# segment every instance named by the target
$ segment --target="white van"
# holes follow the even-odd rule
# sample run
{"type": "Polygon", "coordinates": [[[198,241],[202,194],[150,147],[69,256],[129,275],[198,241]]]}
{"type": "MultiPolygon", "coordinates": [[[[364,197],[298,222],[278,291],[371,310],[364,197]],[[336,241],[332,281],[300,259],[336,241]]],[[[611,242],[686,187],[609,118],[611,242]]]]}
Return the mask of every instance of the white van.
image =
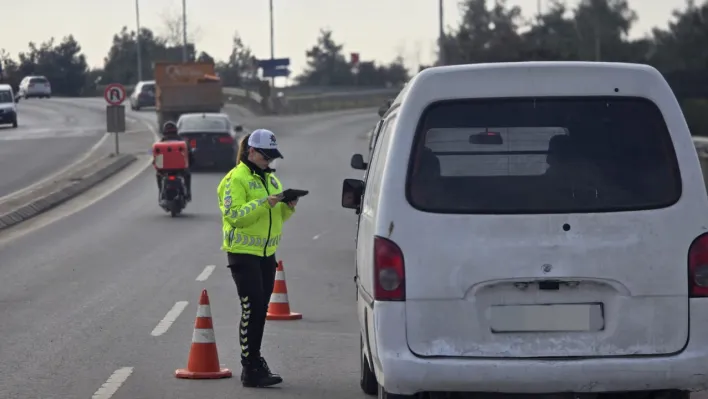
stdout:
{"type": "Polygon", "coordinates": [[[18,123],[16,101],[12,87],[8,84],[0,84],[0,125],[10,124],[14,128],[18,128],[18,123]]]}
{"type": "Polygon", "coordinates": [[[689,391],[708,390],[708,270],[708,199],[696,150],[678,102],[661,74],[652,67],[632,64],[571,62],[533,62],[466,65],[426,69],[413,78],[385,114],[369,166],[358,153],[352,159],[352,167],[367,169],[365,181],[345,179],[341,205],[359,212],[356,255],[358,313],[361,329],[362,389],[381,398],[404,398],[430,391],[435,399],[443,392],[486,392],[530,394],[650,391],[652,398],[689,398],[689,391]]]}

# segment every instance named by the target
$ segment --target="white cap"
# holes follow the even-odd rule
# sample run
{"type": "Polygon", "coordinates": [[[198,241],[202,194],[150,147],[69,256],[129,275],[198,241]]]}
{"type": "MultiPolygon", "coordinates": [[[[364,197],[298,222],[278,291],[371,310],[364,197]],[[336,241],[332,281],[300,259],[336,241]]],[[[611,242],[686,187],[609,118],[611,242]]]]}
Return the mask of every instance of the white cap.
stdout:
{"type": "Polygon", "coordinates": [[[278,149],[276,138],[272,131],[265,129],[258,129],[251,132],[247,145],[257,150],[270,159],[284,158],[278,149]]]}

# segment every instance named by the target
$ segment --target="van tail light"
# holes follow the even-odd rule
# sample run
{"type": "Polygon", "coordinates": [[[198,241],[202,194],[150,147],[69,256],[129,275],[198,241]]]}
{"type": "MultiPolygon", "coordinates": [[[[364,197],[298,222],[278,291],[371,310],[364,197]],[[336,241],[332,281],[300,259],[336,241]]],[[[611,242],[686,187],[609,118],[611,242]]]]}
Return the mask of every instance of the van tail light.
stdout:
{"type": "Polygon", "coordinates": [[[378,301],[405,301],[405,270],[403,253],[399,247],[392,241],[382,237],[374,236],[374,299],[378,301]]]}
{"type": "Polygon", "coordinates": [[[701,235],[694,240],[689,248],[688,261],[689,295],[689,297],[708,297],[708,233],[701,235]]]}
{"type": "Polygon", "coordinates": [[[219,137],[219,142],[225,144],[232,144],[233,142],[233,138],[228,136],[223,136],[225,137],[219,137]]]}

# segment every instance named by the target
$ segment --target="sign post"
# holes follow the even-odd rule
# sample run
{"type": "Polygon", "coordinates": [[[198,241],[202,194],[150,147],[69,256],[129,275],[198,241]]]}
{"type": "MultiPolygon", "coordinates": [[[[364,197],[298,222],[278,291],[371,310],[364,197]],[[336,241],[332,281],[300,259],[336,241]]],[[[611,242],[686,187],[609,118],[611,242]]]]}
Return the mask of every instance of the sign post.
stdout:
{"type": "Polygon", "coordinates": [[[106,112],[107,132],[115,134],[115,154],[119,155],[119,133],[123,133],[126,131],[125,110],[125,106],[121,104],[126,100],[126,90],[121,84],[115,83],[107,85],[104,91],[104,98],[107,103],[106,112]]]}
{"type": "Polygon", "coordinates": [[[351,53],[350,54],[350,58],[351,70],[355,78],[355,85],[358,85],[359,81],[360,63],[360,54],[357,52],[353,52],[351,53]]]}

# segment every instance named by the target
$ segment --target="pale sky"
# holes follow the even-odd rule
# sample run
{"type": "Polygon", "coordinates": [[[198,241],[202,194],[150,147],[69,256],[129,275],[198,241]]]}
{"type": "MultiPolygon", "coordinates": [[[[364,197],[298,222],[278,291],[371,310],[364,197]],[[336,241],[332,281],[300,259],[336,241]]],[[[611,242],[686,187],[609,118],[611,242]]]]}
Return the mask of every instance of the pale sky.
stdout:
{"type": "MultiPolygon", "coordinates": [[[[300,72],[305,64],[305,50],[314,44],[320,28],[331,28],[337,41],[344,45],[344,52],[360,52],[362,60],[390,61],[401,54],[409,66],[429,63],[434,59],[436,38],[438,34],[438,0],[274,0],[275,36],[275,58],[290,57],[293,72],[300,72]]],[[[136,26],[135,0],[7,0],[2,2],[2,15],[13,16],[0,25],[0,48],[4,48],[14,56],[25,49],[30,41],[41,42],[52,36],[59,38],[72,33],[81,44],[91,67],[101,66],[110,46],[113,34],[125,25],[134,30],[136,26]],[[22,14],[30,18],[17,19],[22,14]]],[[[186,0],[188,32],[197,27],[196,43],[198,50],[207,52],[219,60],[229,55],[233,33],[236,29],[259,58],[268,58],[270,54],[269,6],[267,0],[186,0]]],[[[642,36],[656,26],[665,27],[673,9],[684,8],[685,0],[628,0],[640,17],[632,33],[633,38],[642,36]]],[[[140,0],[140,24],[158,33],[164,32],[163,15],[181,13],[181,0],[140,0]]],[[[456,25],[459,18],[458,0],[445,0],[445,25],[456,25]]],[[[526,16],[532,16],[536,11],[537,0],[509,0],[509,5],[521,5],[526,16]]],[[[574,5],[578,0],[568,0],[568,5],[574,5]]]]}

